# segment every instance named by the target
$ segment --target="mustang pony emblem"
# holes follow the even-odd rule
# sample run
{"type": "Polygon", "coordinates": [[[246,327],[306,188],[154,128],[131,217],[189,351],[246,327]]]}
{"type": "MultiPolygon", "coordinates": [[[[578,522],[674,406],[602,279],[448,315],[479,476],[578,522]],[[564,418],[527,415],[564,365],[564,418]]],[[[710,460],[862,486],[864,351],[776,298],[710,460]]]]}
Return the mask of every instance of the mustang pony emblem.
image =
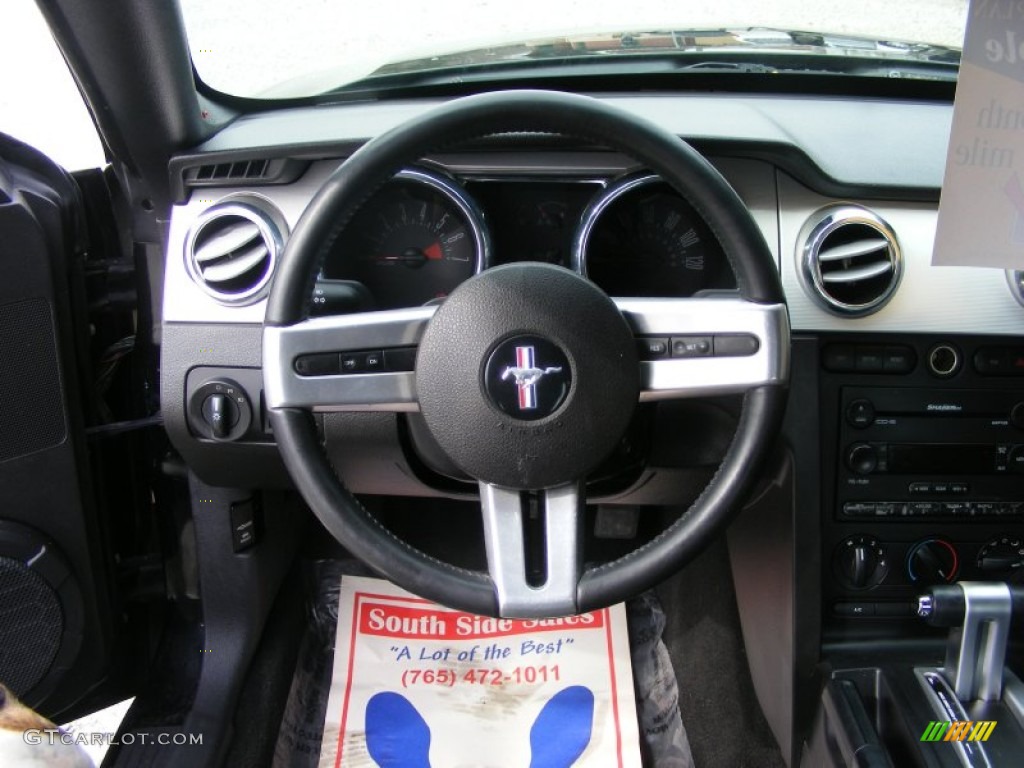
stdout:
{"type": "Polygon", "coordinates": [[[518,387],[519,405],[520,411],[537,408],[536,395],[536,386],[542,377],[549,374],[562,372],[562,366],[554,366],[543,368],[536,367],[534,357],[534,346],[518,346],[516,350],[516,365],[506,367],[500,377],[504,382],[513,377],[518,387]]]}

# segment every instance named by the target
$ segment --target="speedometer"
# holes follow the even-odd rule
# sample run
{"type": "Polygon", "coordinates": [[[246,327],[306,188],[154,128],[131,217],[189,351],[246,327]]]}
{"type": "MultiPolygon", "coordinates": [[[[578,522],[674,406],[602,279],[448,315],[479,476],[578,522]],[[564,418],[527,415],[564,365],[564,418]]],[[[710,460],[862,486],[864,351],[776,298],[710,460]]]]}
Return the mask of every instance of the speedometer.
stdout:
{"type": "Polygon", "coordinates": [[[573,251],[574,267],[610,294],[621,296],[690,296],[702,290],[735,287],[734,277],[717,239],[689,203],[655,175],[628,176],[612,183],[596,196],[584,213],[573,251]]]}
{"type": "Polygon", "coordinates": [[[486,268],[489,258],[489,242],[479,209],[463,189],[447,177],[420,169],[402,171],[368,200],[345,227],[326,259],[323,271],[324,278],[357,281],[367,288],[377,310],[415,306],[442,299],[463,281],[486,268]]]}

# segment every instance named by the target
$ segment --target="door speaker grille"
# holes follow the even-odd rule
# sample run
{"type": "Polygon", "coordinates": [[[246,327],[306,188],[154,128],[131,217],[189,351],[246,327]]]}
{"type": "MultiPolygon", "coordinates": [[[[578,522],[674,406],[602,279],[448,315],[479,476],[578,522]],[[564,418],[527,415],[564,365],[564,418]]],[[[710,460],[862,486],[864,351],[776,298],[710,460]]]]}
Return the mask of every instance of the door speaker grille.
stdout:
{"type": "Polygon", "coordinates": [[[22,562],[8,557],[0,557],[0,680],[18,696],[23,696],[42,680],[49,671],[60,647],[64,625],[59,596],[45,579],[22,562]]]}

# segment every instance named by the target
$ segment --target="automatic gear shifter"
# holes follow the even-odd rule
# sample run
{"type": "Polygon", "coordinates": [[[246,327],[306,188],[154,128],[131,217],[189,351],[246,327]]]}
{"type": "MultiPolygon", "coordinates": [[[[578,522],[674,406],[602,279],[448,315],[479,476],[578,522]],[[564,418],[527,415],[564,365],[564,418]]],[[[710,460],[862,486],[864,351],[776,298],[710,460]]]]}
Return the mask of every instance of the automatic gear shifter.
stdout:
{"type": "Polygon", "coordinates": [[[998,701],[1002,695],[1004,666],[1011,619],[1024,617],[1024,587],[1012,587],[1000,582],[961,582],[956,584],[936,586],[919,598],[917,614],[934,626],[951,627],[943,675],[961,702],[982,701],[998,701]]]}
{"type": "Polygon", "coordinates": [[[1024,750],[1024,684],[1007,666],[1011,620],[1024,621],[1024,587],[1011,587],[1003,583],[963,582],[933,587],[919,598],[917,614],[934,626],[950,628],[945,661],[938,667],[929,643],[927,656],[914,659],[877,657],[877,663],[858,656],[850,666],[836,664],[824,686],[819,714],[801,768],[864,768],[868,766],[910,766],[936,768],[1019,768],[1024,750]]]}
{"type": "Polygon", "coordinates": [[[917,669],[916,673],[929,696],[933,710],[941,719],[958,722],[967,738],[960,737],[953,740],[961,766],[995,768],[1006,765],[1019,765],[1022,742],[1020,729],[1024,727],[1024,684],[1005,666],[1011,620],[1024,618],[1024,587],[1013,587],[997,582],[961,582],[954,585],[935,586],[919,598],[917,614],[935,626],[950,628],[945,663],[941,669],[917,669]],[[1018,728],[1008,723],[1001,728],[995,739],[988,740],[999,720],[1005,720],[1010,713],[1018,728]]]}

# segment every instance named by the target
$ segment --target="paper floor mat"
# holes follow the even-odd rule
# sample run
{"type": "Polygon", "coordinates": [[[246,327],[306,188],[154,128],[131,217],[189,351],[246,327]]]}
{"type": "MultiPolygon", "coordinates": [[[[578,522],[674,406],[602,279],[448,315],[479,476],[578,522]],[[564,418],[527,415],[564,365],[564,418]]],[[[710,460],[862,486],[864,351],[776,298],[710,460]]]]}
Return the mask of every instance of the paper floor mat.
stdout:
{"type": "Polygon", "coordinates": [[[420,599],[382,580],[345,576],[341,584],[334,665],[319,763],[321,767],[364,766],[386,768],[454,768],[458,766],[560,768],[571,766],[640,766],[637,721],[624,606],[620,605],[563,620],[495,620],[454,611],[420,599]]]}

